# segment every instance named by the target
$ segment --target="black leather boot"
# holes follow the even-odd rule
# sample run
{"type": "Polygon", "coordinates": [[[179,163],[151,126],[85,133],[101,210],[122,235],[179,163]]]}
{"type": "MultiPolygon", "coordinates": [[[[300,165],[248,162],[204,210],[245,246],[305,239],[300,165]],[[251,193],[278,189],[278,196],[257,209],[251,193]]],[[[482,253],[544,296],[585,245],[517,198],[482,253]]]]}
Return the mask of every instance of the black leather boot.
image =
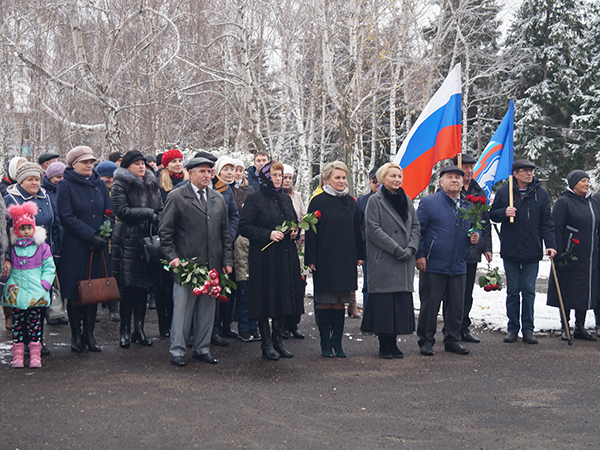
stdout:
{"type": "Polygon", "coordinates": [[[123,321],[121,321],[120,332],[120,347],[123,348],[129,348],[131,342],[130,338],[131,330],[130,324],[123,321]]]}
{"type": "Polygon", "coordinates": [[[397,347],[397,340],[396,335],[392,335],[394,336],[389,337],[389,342],[390,348],[393,358],[403,358],[404,356],[403,352],[397,347]]]}
{"type": "Polygon", "coordinates": [[[317,323],[319,331],[320,337],[320,343],[322,354],[325,357],[332,358],[333,356],[331,338],[331,309],[318,309],[316,315],[317,323]]]}
{"type": "Polygon", "coordinates": [[[585,328],[586,327],[582,324],[576,324],[573,336],[576,339],[595,341],[597,340],[597,338],[589,333],[585,328]]]}
{"type": "Polygon", "coordinates": [[[345,309],[332,309],[332,339],[332,346],[334,350],[337,357],[345,358],[347,356],[342,347],[342,340],[344,328],[345,320],[345,309]]]}
{"type": "Polygon", "coordinates": [[[269,360],[279,360],[279,354],[275,350],[271,338],[271,332],[268,319],[263,320],[258,320],[258,326],[260,331],[261,337],[261,345],[262,353],[263,357],[269,360]]]}
{"type": "Polygon", "coordinates": [[[131,342],[137,342],[143,346],[151,346],[154,342],[146,336],[143,329],[144,327],[144,318],[135,317],[134,320],[134,331],[131,335],[131,342]]]}
{"type": "Polygon", "coordinates": [[[393,359],[393,356],[391,351],[390,344],[389,336],[380,335],[379,337],[378,335],[379,343],[379,356],[384,359],[393,359]]]}
{"type": "Polygon", "coordinates": [[[94,333],[97,309],[97,305],[87,305],[89,306],[82,307],[83,311],[83,332],[82,337],[84,345],[92,352],[100,352],[101,348],[100,347],[95,340],[94,333]]]}
{"type": "Polygon", "coordinates": [[[69,319],[69,323],[71,330],[72,335],[71,344],[71,351],[81,353],[85,347],[82,339],[81,326],[82,314],[81,307],[77,305],[71,305],[69,300],[67,307],[67,311],[69,319]]]}
{"type": "Polygon", "coordinates": [[[293,354],[286,349],[283,344],[283,330],[285,319],[282,315],[281,317],[274,318],[272,319],[273,335],[272,334],[273,347],[281,357],[286,358],[292,358],[293,354]]]}

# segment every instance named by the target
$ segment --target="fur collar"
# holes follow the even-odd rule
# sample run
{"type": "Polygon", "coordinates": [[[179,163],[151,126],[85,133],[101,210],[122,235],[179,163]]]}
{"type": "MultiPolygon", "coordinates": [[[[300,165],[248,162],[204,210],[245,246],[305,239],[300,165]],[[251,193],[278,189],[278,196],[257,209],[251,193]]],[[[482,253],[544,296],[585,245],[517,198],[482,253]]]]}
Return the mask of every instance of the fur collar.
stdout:
{"type": "MultiPolygon", "coordinates": [[[[32,238],[35,244],[39,245],[45,242],[47,237],[47,233],[44,227],[36,225],[34,234],[33,234],[32,238]]],[[[18,239],[24,239],[17,236],[11,226],[10,231],[10,240],[12,245],[15,245],[18,239]]]]}
{"type": "Polygon", "coordinates": [[[147,169],[143,179],[135,175],[127,169],[123,168],[117,168],[114,173],[114,180],[120,180],[127,184],[151,186],[152,185],[156,185],[158,188],[158,181],[156,177],[151,170],[147,169]]]}

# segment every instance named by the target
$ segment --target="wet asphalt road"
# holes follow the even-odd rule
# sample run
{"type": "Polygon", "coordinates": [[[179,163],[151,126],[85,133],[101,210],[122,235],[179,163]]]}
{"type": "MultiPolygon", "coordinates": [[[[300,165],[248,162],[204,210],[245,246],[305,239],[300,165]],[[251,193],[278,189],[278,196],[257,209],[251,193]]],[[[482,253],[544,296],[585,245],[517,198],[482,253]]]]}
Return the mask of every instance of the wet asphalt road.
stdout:
{"type": "MultiPolygon", "coordinates": [[[[72,353],[69,348],[69,326],[46,327],[46,337],[53,354],[43,359],[43,369],[11,369],[6,348],[2,353],[0,376],[2,387],[0,422],[0,449],[221,449],[240,448],[339,449],[456,448],[497,449],[598,448],[600,440],[599,342],[576,342],[570,347],[555,336],[541,336],[539,345],[503,344],[501,333],[478,331],[482,344],[465,344],[473,350],[468,357],[445,353],[438,342],[433,357],[420,356],[414,335],[399,344],[406,357],[401,360],[384,360],[377,357],[377,338],[359,334],[360,320],[347,319],[345,346],[348,359],[328,359],[321,357],[313,317],[305,315],[300,327],[307,339],[285,341],[295,358],[271,363],[260,358],[260,344],[234,340],[228,348],[213,348],[212,354],[221,360],[216,367],[192,360],[190,351],[186,368],[171,366],[167,339],[156,338],[153,347],[144,348],[134,344],[127,350],[118,348],[118,324],[107,322],[107,310],[102,310],[96,334],[103,353],[72,353]]],[[[149,311],[148,332],[152,338],[158,335],[154,311],[149,311]]],[[[0,341],[7,345],[10,333],[1,330],[0,341]]]]}

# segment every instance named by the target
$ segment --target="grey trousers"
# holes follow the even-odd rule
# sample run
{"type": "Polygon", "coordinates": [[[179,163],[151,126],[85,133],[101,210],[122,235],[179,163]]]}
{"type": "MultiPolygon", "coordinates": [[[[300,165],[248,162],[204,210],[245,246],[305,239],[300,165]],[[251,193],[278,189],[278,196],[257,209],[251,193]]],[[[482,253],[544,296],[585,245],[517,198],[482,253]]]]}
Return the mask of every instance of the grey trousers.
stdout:
{"type": "Polygon", "coordinates": [[[443,312],[444,324],[443,329],[444,343],[457,342],[461,339],[460,332],[462,324],[466,274],[451,276],[420,271],[419,288],[419,293],[421,305],[419,315],[417,330],[418,342],[421,347],[426,341],[432,345],[436,343],[434,338],[437,328],[437,318],[442,300],[444,301],[443,312]]]}
{"type": "Polygon", "coordinates": [[[170,333],[170,346],[169,351],[172,357],[181,357],[185,356],[187,352],[186,345],[186,340],[189,334],[193,322],[194,333],[192,351],[194,355],[200,355],[209,353],[215,310],[215,299],[208,296],[201,296],[197,297],[193,295],[192,288],[182,286],[175,282],[173,292],[173,315],[170,333]]]}

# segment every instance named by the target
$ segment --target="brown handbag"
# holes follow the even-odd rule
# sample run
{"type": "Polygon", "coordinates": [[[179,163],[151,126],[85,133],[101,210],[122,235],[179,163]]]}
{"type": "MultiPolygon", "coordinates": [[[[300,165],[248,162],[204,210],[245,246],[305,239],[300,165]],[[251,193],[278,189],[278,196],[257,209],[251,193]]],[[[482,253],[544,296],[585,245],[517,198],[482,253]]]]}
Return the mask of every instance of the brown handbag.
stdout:
{"type": "Polygon", "coordinates": [[[78,297],[77,304],[81,306],[120,300],[120,295],[117,283],[115,277],[108,277],[104,253],[101,251],[101,259],[103,271],[103,278],[93,279],[91,277],[93,252],[91,252],[86,274],[86,279],[78,282],[78,297]]]}

